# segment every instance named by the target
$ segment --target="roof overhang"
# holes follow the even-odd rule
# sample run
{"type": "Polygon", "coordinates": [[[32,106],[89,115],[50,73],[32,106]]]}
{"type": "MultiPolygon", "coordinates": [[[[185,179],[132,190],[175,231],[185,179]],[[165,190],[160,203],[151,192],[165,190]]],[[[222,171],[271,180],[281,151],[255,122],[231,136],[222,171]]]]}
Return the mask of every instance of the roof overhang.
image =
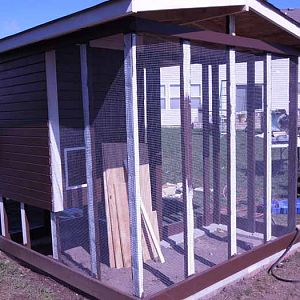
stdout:
{"type": "MultiPolygon", "coordinates": [[[[145,13],[149,13],[158,14],[165,11],[181,11],[188,10],[191,16],[194,9],[209,11],[218,8],[223,12],[223,8],[228,10],[225,14],[236,14],[248,12],[254,13],[271,23],[282,31],[292,36],[300,47],[300,27],[298,23],[292,21],[286,16],[274,7],[267,3],[256,0],[162,0],[153,0],[149,1],[141,0],[112,0],[79,12],[50,22],[25,31],[2,39],[0,39],[0,53],[2,53],[15,49],[39,42],[56,38],[88,28],[131,15],[139,16],[145,13]]],[[[208,15],[212,18],[217,18],[219,15],[208,15]]]]}

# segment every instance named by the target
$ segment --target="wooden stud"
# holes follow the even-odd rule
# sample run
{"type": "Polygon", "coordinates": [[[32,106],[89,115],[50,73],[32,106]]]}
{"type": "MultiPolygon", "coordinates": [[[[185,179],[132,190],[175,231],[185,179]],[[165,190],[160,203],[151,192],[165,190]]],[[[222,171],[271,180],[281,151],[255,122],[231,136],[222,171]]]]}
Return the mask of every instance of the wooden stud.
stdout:
{"type": "Polygon", "coordinates": [[[28,247],[31,248],[31,242],[30,231],[30,227],[27,215],[27,210],[25,205],[22,201],[20,204],[21,220],[22,231],[23,245],[28,247]]]}
{"type": "Polygon", "coordinates": [[[8,218],[5,205],[5,199],[2,197],[0,197],[0,212],[1,226],[1,230],[2,236],[7,238],[10,239],[10,235],[8,225],[8,218]]]}
{"type": "Polygon", "coordinates": [[[255,140],[255,76],[255,60],[254,55],[251,55],[248,60],[247,65],[247,216],[249,227],[249,232],[255,232],[256,211],[255,194],[256,187],[255,182],[256,173],[255,140]]]}
{"type": "Polygon", "coordinates": [[[192,173],[192,138],[191,115],[190,95],[191,83],[191,46],[189,41],[185,40],[181,41],[182,47],[182,60],[180,70],[180,91],[181,99],[180,103],[181,119],[181,141],[182,163],[183,200],[184,206],[184,252],[185,250],[184,262],[185,276],[187,277],[195,273],[194,248],[194,223],[193,200],[192,173]]]}
{"type": "Polygon", "coordinates": [[[221,173],[220,162],[220,129],[220,105],[219,82],[219,65],[215,63],[212,67],[212,111],[213,131],[212,129],[213,135],[213,219],[214,223],[219,224],[220,222],[220,177],[221,173]]]}
{"type": "Polygon", "coordinates": [[[264,220],[265,224],[264,237],[264,242],[267,242],[271,240],[272,232],[272,213],[271,209],[272,199],[272,122],[271,118],[272,106],[272,58],[271,54],[267,54],[264,61],[264,130],[263,128],[264,136],[264,220]]]}
{"type": "Polygon", "coordinates": [[[139,167],[140,163],[139,154],[138,106],[137,99],[137,80],[136,57],[137,38],[136,34],[130,33],[124,35],[124,45],[125,83],[126,111],[127,146],[128,160],[128,190],[129,206],[131,230],[132,267],[133,285],[133,294],[138,297],[142,297],[144,292],[143,285],[143,266],[142,243],[141,205],[140,184],[139,167]]]}
{"type": "Polygon", "coordinates": [[[92,151],[91,125],[90,116],[90,107],[89,84],[88,54],[88,46],[84,44],[80,46],[81,73],[82,91],[83,111],[84,119],[84,130],[85,150],[86,168],[87,190],[88,213],[89,233],[90,252],[91,258],[91,267],[92,275],[100,280],[101,275],[99,253],[99,249],[100,245],[97,245],[98,238],[97,236],[99,224],[99,220],[100,219],[96,218],[97,214],[97,206],[95,205],[94,194],[93,166],[92,151]]]}
{"type": "Polygon", "coordinates": [[[288,228],[291,232],[295,229],[297,222],[297,211],[296,207],[297,191],[297,180],[298,176],[297,171],[297,151],[298,129],[298,57],[290,57],[289,62],[289,136],[288,159],[288,228]]]}
{"type": "Polygon", "coordinates": [[[210,135],[209,112],[209,65],[205,64],[202,64],[202,109],[203,131],[203,225],[206,226],[210,225],[212,222],[212,217],[210,203],[210,135]]]}
{"type": "Polygon", "coordinates": [[[60,139],[59,111],[58,104],[57,80],[56,61],[56,54],[54,50],[45,53],[46,74],[47,88],[48,113],[49,125],[50,156],[52,191],[52,202],[53,212],[51,212],[51,225],[52,247],[53,259],[59,259],[60,254],[58,225],[56,216],[56,212],[63,210],[63,192],[62,169],[60,139]]]}
{"type": "Polygon", "coordinates": [[[228,256],[229,258],[237,254],[237,237],[236,226],[237,228],[236,219],[237,215],[236,214],[236,76],[235,72],[236,54],[234,49],[229,49],[228,52],[227,80],[227,91],[229,91],[227,94],[227,198],[228,204],[227,213],[229,217],[228,232],[228,256]]]}

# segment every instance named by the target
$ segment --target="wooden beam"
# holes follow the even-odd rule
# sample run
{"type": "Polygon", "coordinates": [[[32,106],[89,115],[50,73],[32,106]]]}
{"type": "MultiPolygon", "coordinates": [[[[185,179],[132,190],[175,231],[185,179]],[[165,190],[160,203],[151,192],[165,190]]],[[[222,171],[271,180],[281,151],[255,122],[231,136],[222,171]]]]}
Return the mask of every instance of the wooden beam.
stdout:
{"type": "Polygon", "coordinates": [[[272,107],[272,58],[271,54],[267,54],[264,61],[264,126],[263,130],[264,134],[264,223],[265,227],[264,234],[264,241],[265,243],[271,240],[272,232],[272,213],[271,209],[272,199],[272,121],[271,117],[272,107]]]}
{"type": "Polygon", "coordinates": [[[52,189],[52,204],[54,212],[62,211],[64,206],[63,199],[62,166],[61,159],[60,136],[59,110],[58,105],[57,79],[56,60],[56,55],[54,50],[52,51],[46,52],[45,58],[46,68],[47,94],[48,106],[49,132],[50,148],[50,161],[51,167],[52,189]]]}
{"type": "Polygon", "coordinates": [[[297,222],[297,211],[296,207],[297,189],[298,168],[297,161],[297,148],[298,126],[298,57],[290,57],[289,62],[289,127],[289,136],[288,159],[288,229],[292,231],[295,229],[297,222]]]}
{"type": "Polygon", "coordinates": [[[181,40],[182,52],[182,60],[180,66],[180,101],[181,123],[181,143],[182,165],[183,198],[184,208],[184,262],[185,278],[195,273],[194,250],[194,223],[193,200],[192,173],[192,138],[191,115],[190,95],[191,83],[191,46],[189,41],[181,40]]]}
{"type": "Polygon", "coordinates": [[[30,231],[30,227],[27,214],[27,208],[23,202],[21,202],[20,205],[21,219],[22,233],[23,245],[28,247],[31,248],[31,242],[30,231]]]}
{"type": "Polygon", "coordinates": [[[91,261],[91,267],[92,275],[96,278],[100,279],[101,275],[100,264],[99,246],[97,242],[99,240],[97,234],[99,231],[95,228],[99,227],[99,219],[95,217],[98,215],[96,211],[98,207],[95,205],[94,192],[93,166],[92,151],[91,125],[90,114],[90,106],[89,83],[88,51],[87,46],[84,44],[80,46],[81,73],[82,93],[84,124],[85,155],[86,165],[87,195],[88,211],[89,234],[89,238],[91,261]]]}
{"type": "Polygon", "coordinates": [[[57,81],[56,58],[56,54],[54,50],[45,53],[46,75],[47,89],[47,93],[49,128],[49,140],[51,173],[52,191],[52,206],[53,212],[51,212],[51,225],[52,247],[53,258],[58,259],[60,257],[58,221],[55,213],[63,210],[64,205],[63,200],[63,191],[62,168],[61,156],[60,137],[60,130],[59,115],[58,100],[57,81]]]}
{"type": "Polygon", "coordinates": [[[205,64],[202,64],[202,109],[203,131],[203,225],[206,226],[210,225],[212,222],[212,214],[210,204],[210,135],[209,112],[209,65],[205,64]]]}
{"type": "Polygon", "coordinates": [[[219,65],[215,63],[212,67],[212,113],[213,131],[212,129],[213,137],[213,219],[214,223],[219,224],[220,222],[220,200],[221,196],[220,191],[220,177],[221,173],[220,162],[220,151],[221,153],[220,140],[221,136],[220,135],[220,103],[219,80],[219,65]]]}
{"type": "Polygon", "coordinates": [[[5,201],[5,200],[1,195],[0,200],[0,210],[1,228],[1,233],[3,237],[10,239],[10,236],[8,224],[8,218],[6,210],[5,201]]]}
{"type": "Polygon", "coordinates": [[[144,291],[143,282],[144,284],[143,274],[142,237],[141,214],[140,178],[139,171],[140,162],[139,153],[138,106],[137,99],[137,78],[136,59],[137,55],[136,51],[137,43],[137,38],[136,34],[130,33],[124,35],[124,44],[125,82],[126,112],[127,145],[128,161],[128,190],[129,206],[131,229],[132,268],[133,284],[133,292],[135,296],[142,297],[144,291]]]}
{"type": "Polygon", "coordinates": [[[255,60],[254,55],[249,55],[247,63],[247,217],[250,225],[249,230],[251,232],[255,232],[255,220],[256,212],[255,193],[256,187],[255,183],[256,171],[255,132],[255,60]]]}
{"type": "MultiPolygon", "coordinates": [[[[236,193],[236,186],[237,182],[236,177],[236,163],[237,159],[236,154],[236,87],[236,52],[234,48],[227,48],[227,67],[226,71],[227,85],[227,213],[229,218],[228,229],[228,257],[230,258],[237,254],[237,216],[236,193]]],[[[227,28],[228,34],[234,36],[235,34],[235,17],[230,15],[227,19],[227,28]]]]}

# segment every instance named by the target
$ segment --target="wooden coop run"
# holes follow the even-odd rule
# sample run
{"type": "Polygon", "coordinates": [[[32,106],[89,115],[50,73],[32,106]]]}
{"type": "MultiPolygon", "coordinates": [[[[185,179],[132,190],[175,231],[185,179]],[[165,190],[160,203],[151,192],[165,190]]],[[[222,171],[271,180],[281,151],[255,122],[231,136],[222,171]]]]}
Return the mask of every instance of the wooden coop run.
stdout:
{"type": "Polygon", "coordinates": [[[299,127],[299,78],[300,28],[298,24],[265,1],[251,0],[211,1],[117,0],[108,2],[0,40],[0,214],[1,226],[0,249],[98,299],[181,299],[204,296],[211,291],[230,282],[239,274],[244,275],[263,266],[285,249],[294,235],[300,204],[297,194],[299,127]]]}

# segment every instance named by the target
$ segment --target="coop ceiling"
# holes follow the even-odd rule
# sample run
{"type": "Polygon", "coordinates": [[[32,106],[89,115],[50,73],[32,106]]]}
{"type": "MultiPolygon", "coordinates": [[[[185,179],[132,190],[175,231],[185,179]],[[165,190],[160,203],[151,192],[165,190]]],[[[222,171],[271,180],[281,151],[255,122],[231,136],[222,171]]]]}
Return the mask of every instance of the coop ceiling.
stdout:
{"type": "Polygon", "coordinates": [[[259,39],[293,46],[300,47],[300,25],[274,7],[264,1],[250,0],[153,0],[149,1],[141,0],[111,0],[90,8],[36,27],[6,38],[0,39],[0,54],[8,51],[39,42],[54,39],[60,37],[105,23],[119,19],[126,16],[135,16],[158,21],[191,26],[200,30],[205,29],[224,33],[226,30],[226,16],[231,15],[236,15],[236,31],[237,35],[259,39]]]}

